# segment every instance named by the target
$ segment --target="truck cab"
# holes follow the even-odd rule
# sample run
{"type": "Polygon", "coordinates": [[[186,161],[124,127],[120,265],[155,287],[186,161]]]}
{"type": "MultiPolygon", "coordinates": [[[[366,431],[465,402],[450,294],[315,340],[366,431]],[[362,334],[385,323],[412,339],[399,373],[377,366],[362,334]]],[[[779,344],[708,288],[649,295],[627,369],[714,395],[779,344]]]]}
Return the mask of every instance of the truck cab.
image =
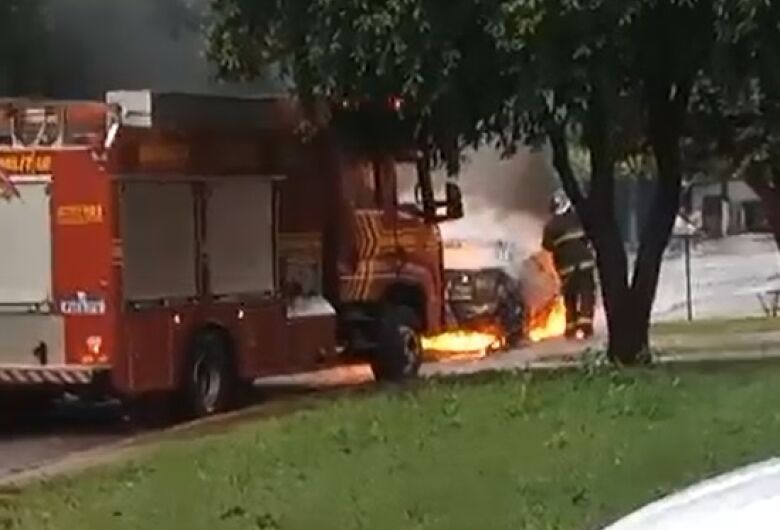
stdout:
{"type": "Polygon", "coordinates": [[[417,371],[422,357],[420,337],[441,331],[444,325],[443,247],[438,223],[462,216],[462,201],[456,184],[448,183],[444,197],[438,198],[431,193],[417,193],[415,201],[403,202],[399,192],[399,176],[413,174],[418,179],[419,155],[411,151],[365,149],[347,140],[337,130],[329,129],[306,145],[314,154],[294,161],[293,177],[279,184],[280,196],[279,268],[282,285],[300,302],[320,299],[332,304],[338,316],[338,335],[343,354],[352,360],[369,360],[378,379],[398,379],[417,371]]]}

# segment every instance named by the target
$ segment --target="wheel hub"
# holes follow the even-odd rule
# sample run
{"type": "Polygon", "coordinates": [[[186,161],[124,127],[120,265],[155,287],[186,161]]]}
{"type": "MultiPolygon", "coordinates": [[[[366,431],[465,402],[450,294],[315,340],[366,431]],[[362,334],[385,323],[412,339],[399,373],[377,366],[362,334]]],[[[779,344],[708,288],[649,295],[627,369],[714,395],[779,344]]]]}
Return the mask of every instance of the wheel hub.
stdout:
{"type": "Polygon", "coordinates": [[[403,350],[405,362],[404,365],[404,372],[409,373],[413,371],[416,364],[421,356],[420,351],[421,347],[420,342],[415,331],[408,327],[402,326],[399,331],[403,342],[403,350]]]}
{"type": "Polygon", "coordinates": [[[208,359],[208,356],[204,355],[195,363],[193,375],[196,387],[204,409],[210,412],[216,409],[217,402],[221,391],[222,381],[221,373],[216,365],[208,359]]]}

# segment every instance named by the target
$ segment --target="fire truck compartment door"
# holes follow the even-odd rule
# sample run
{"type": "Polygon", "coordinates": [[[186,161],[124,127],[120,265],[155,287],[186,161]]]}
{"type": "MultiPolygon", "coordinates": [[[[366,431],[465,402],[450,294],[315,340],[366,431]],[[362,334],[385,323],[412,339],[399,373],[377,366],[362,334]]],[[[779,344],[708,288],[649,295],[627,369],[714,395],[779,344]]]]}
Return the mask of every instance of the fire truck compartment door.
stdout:
{"type": "Polygon", "coordinates": [[[0,306],[26,305],[47,303],[51,301],[52,285],[52,239],[50,209],[50,200],[47,181],[46,182],[17,183],[18,197],[12,197],[7,200],[0,198],[0,306]]]}
{"type": "Polygon", "coordinates": [[[190,183],[179,182],[128,181],[122,184],[121,207],[121,228],[124,258],[124,286],[125,298],[130,301],[143,301],[192,297],[197,294],[194,192],[190,183]]]}
{"type": "Polygon", "coordinates": [[[208,196],[207,219],[207,249],[212,293],[218,296],[249,294],[259,294],[272,295],[274,288],[274,214],[272,184],[271,178],[257,177],[226,177],[210,184],[208,196]]]}
{"type": "Polygon", "coordinates": [[[58,315],[5,313],[0,312],[0,364],[37,364],[41,361],[34,354],[35,349],[42,343],[46,346],[48,364],[63,364],[65,360],[65,331],[64,318],[58,315]]]}

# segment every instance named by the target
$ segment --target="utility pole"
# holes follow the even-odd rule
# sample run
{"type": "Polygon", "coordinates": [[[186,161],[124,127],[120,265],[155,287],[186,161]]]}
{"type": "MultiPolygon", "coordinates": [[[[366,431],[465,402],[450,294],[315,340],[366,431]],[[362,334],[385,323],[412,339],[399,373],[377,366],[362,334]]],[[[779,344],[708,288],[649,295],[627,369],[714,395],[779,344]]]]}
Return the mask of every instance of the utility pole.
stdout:
{"type": "Polygon", "coordinates": [[[686,286],[686,298],[687,318],[689,322],[693,321],[692,287],[691,282],[691,253],[690,251],[692,234],[688,233],[684,235],[684,251],[686,286]]]}
{"type": "Polygon", "coordinates": [[[683,194],[683,209],[684,213],[680,216],[684,223],[679,234],[683,238],[684,254],[685,278],[687,321],[693,322],[692,280],[691,277],[691,241],[694,236],[695,228],[690,220],[693,205],[692,200],[694,185],[693,180],[687,184],[683,194]]]}

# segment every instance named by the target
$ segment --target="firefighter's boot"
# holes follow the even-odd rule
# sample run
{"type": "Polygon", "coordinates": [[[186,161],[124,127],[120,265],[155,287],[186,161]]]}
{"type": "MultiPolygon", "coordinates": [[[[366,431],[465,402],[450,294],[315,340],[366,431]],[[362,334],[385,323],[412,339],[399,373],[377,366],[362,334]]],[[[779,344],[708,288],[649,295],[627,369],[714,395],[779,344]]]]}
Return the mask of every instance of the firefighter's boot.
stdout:
{"type": "Polygon", "coordinates": [[[592,322],[588,322],[586,323],[582,323],[578,326],[577,330],[579,338],[584,339],[588,339],[592,338],[594,334],[594,330],[592,322]]]}

